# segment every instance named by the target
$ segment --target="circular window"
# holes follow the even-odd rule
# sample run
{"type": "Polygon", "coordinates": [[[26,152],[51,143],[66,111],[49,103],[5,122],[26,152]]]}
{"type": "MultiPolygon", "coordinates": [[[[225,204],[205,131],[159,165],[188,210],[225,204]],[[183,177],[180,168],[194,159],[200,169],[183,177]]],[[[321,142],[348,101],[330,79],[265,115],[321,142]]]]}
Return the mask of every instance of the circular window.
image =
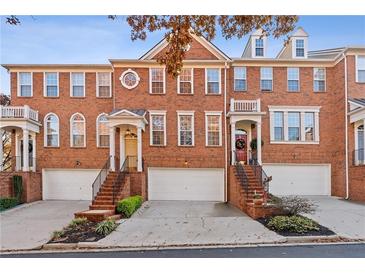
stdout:
{"type": "Polygon", "coordinates": [[[134,71],[130,69],[129,69],[122,73],[122,74],[120,78],[121,83],[124,87],[128,89],[132,89],[136,87],[139,83],[140,79],[137,73],[134,71]]]}

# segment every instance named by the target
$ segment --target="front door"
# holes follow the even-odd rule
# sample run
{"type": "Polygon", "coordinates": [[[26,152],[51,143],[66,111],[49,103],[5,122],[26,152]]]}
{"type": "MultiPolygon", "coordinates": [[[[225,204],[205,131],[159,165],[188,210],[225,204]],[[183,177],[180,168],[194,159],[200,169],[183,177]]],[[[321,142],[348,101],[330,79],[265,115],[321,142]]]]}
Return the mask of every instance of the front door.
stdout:
{"type": "Polygon", "coordinates": [[[125,141],[125,154],[127,158],[128,156],[128,166],[131,168],[136,168],[137,166],[137,139],[135,138],[126,138],[125,141]]]}
{"type": "Polygon", "coordinates": [[[246,163],[247,163],[247,134],[242,129],[242,132],[236,133],[236,140],[235,145],[237,161],[242,161],[246,163]]]}

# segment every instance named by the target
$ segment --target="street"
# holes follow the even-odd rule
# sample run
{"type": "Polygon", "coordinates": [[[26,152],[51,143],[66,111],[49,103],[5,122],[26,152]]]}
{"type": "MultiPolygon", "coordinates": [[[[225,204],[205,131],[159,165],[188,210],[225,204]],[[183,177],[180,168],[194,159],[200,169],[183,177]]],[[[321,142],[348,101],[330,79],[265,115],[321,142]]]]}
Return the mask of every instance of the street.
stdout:
{"type": "Polygon", "coordinates": [[[188,249],[153,250],[145,251],[108,251],[80,252],[58,253],[39,253],[17,254],[12,254],[0,255],[1,258],[88,258],[365,258],[365,243],[358,244],[343,244],[321,245],[282,246],[249,247],[229,248],[188,249]]]}

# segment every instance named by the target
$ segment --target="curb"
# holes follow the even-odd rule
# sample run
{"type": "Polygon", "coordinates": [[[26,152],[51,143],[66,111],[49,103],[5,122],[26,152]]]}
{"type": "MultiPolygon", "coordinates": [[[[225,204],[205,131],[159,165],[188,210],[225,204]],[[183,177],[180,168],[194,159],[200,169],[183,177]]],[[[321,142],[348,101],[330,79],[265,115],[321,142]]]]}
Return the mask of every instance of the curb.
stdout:
{"type": "Polygon", "coordinates": [[[346,238],[338,236],[339,235],[332,235],[328,236],[294,236],[286,237],[287,241],[285,242],[290,243],[297,243],[310,242],[315,243],[316,241],[323,240],[337,240],[342,242],[343,239],[347,239],[346,238]]]}
{"type": "Polygon", "coordinates": [[[42,202],[40,201],[33,201],[35,202],[27,203],[20,204],[14,207],[1,212],[1,216],[2,215],[9,213],[12,213],[16,211],[21,210],[25,208],[27,208],[36,204],[38,204],[42,202]]]}

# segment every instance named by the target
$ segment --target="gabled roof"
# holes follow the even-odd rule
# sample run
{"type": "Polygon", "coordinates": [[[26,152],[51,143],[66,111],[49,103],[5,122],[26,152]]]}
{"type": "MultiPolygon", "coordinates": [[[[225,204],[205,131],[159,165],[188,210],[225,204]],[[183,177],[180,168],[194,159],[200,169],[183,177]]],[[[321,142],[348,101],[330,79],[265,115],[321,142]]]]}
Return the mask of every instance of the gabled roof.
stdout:
{"type": "Polygon", "coordinates": [[[307,32],[301,27],[298,27],[296,31],[289,37],[289,41],[285,44],[277,55],[276,58],[280,58],[284,53],[285,55],[284,51],[285,53],[287,49],[291,51],[293,37],[307,37],[309,36],[307,32]]]}
{"type": "Polygon", "coordinates": [[[140,118],[145,116],[146,110],[142,109],[115,109],[108,115],[113,116],[123,116],[121,115],[126,114],[128,116],[132,116],[140,118]]]}
{"type": "Polygon", "coordinates": [[[360,107],[365,107],[365,98],[350,98],[349,101],[351,103],[353,103],[359,106],[360,107]]]}

